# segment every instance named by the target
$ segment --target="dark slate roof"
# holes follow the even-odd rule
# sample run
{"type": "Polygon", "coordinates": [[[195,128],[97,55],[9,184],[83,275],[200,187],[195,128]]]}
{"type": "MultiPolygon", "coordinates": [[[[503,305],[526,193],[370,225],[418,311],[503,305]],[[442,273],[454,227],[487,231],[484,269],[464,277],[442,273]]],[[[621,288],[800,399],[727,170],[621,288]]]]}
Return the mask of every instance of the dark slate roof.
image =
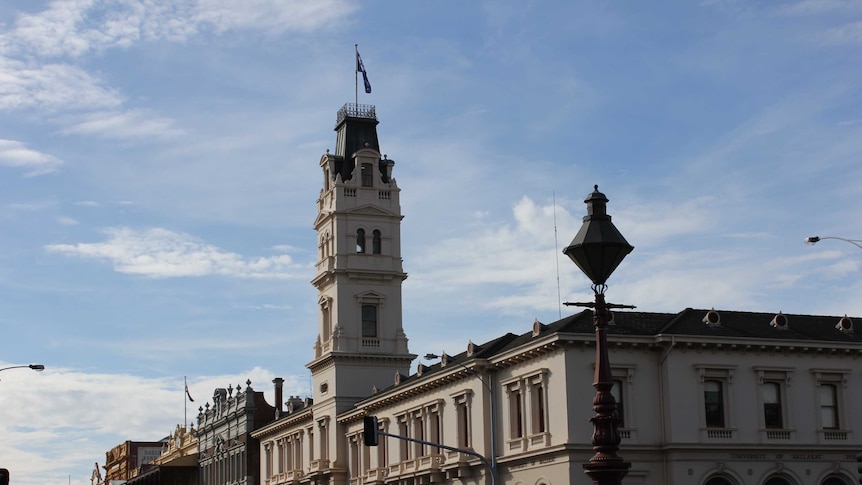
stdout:
{"type": "Polygon", "coordinates": [[[720,336],[724,337],[837,342],[862,342],[862,319],[854,318],[854,327],[858,325],[854,333],[845,333],[835,328],[842,316],[783,314],[787,321],[786,329],[775,328],[770,324],[777,313],[728,311],[716,310],[720,317],[720,324],[716,326],[708,326],[702,321],[709,309],[689,309],[680,313],[678,317],[668,324],[660,333],[675,335],[720,336]]]}
{"type": "MultiPolygon", "coordinates": [[[[656,313],[619,310],[613,312],[613,323],[607,328],[611,340],[615,336],[636,336],[647,337],[663,335],[728,338],[811,341],[812,345],[819,343],[862,343],[862,318],[852,318],[856,333],[845,333],[835,328],[841,316],[823,316],[783,314],[787,319],[787,329],[774,328],[770,323],[776,314],[772,313],[713,310],[720,315],[720,325],[710,326],[702,321],[709,310],[687,308],[678,313],[656,313]]],[[[474,344],[473,354],[469,356],[466,350],[456,355],[447,355],[447,370],[476,359],[488,359],[505,352],[522,346],[537,338],[557,333],[564,334],[593,335],[595,331],[593,323],[593,311],[585,310],[548,324],[540,324],[540,334],[534,336],[532,330],[519,335],[508,333],[480,345],[474,344]]],[[[378,395],[386,393],[411,382],[422,380],[444,368],[440,361],[429,366],[423,366],[422,375],[403,376],[398,385],[379,390],[378,395]]],[[[371,400],[377,396],[368,396],[371,400]]]]}

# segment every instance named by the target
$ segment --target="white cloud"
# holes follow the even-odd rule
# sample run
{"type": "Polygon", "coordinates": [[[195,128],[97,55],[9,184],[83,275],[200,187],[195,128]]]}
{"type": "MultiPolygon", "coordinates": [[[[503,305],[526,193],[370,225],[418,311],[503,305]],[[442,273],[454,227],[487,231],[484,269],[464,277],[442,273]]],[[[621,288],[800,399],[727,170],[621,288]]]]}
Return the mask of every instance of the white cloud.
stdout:
{"type": "Polygon", "coordinates": [[[821,40],[826,44],[831,45],[862,44],[862,21],[858,21],[833,28],[824,33],[821,40]]]}
{"type": "Polygon", "coordinates": [[[76,207],[77,206],[86,207],[98,207],[100,204],[98,202],[86,200],[82,200],[84,201],[79,201],[75,202],[76,207]]]}
{"type": "Polygon", "coordinates": [[[79,223],[78,221],[72,218],[64,216],[62,216],[57,218],[58,223],[62,225],[78,225],[79,223]]]}
{"type": "Polygon", "coordinates": [[[33,176],[46,174],[56,171],[59,166],[63,164],[63,161],[51,155],[27,148],[23,143],[12,140],[0,139],[0,166],[23,168],[27,169],[26,176],[33,176]]]}
{"type": "Polygon", "coordinates": [[[313,2],[298,0],[291,1],[277,0],[199,0],[194,17],[197,22],[211,25],[218,33],[234,29],[258,29],[275,33],[279,33],[290,30],[303,31],[313,31],[326,26],[339,19],[349,15],[357,8],[355,4],[341,0],[321,0],[313,2]]]}
{"type": "Polygon", "coordinates": [[[313,2],[298,0],[200,0],[196,1],[156,0],[128,0],[109,2],[97,2],[93,0],[55,0],[43,11],[32,14],[19,14],[13,29],[1,40],[8,50],[18,53],[25,52],[47,57],[77,57],[111,48],[126,48],[140,41],[166,40],[173,42],[183,42],[209,28],[218,33],[244,29],[280,33],[293,30],[306,32],[319,29],[351,14],[358,7],[344,0],[320,0],[313,2]]]}
{"type": "Polygon", "coordinates": [[[122,96],[111,88],[104,87],[100,81],[78,67],[62,63],[42,64],[5,58],[0,54],[0,110],[9,110],[35,108],[49,111],[64,110],[83,110],[112,108],[121,104],[122,96]]]}
{"type": "Polygon", "coordinates": [[[55,244],[45,246],[47,251],[87,259],[110,261],[116,271],[129,274],[137,274],[153,278],[192,277],[215,275],[243,278],[282,279],[306,276],[306,269],[295,262],[287,255],[247,259],[235,253],[225,251],[215,246],[204,243],[189,235],[158,228],[138,231],[125,227],[107,228],[103,231],[108,237],[107,241],[99,243],[55,244]]]}
{"type": "MultiPolygon", "coordinates": [[[[4,419],[0,425],[0,432],[5,437],[0,443],[0,454],[7,463],[15,463],[16,483],[66,483],[68,470],[79,468],[81,463],[103,462],[105,453],[125,440],[156,441],[165,437],[183,422],[184,410],[179,400],[184,399],[183,376],[174,376],[146,378],[124,373],[90,372],[65,368],[49,368],[37,374],[26,369],[4,372],[2,376],[3,391],[0,395],[0,408],[4,409],[4,419]]],[[[274,395],[271,382],[276,375],[268,370],[256,367],[236,374],[188,377],[189,390],[195,402],[186,404],[189,424],[195,423],[199,407],[206,403],[215,388],[240,385],[244,391],[248,379],[256,391],[263,391],[268,403],[274,405],[274,395]]],[[[308,395],[307,376],[286,375],[284,386],[285,395],[308,395]]]]}
{"type": "Polygon", "coordinates": [[[94,135],[106,138],[141,138],[152,139],[153,137],[168,138],[182,134],[181,130],[175,128],[173,120],[157,116],[146,110],[133,110],[124,112],[96,112],[85,116],[83,121],[77,122],[61,131],[62,134],[94,135]]]}

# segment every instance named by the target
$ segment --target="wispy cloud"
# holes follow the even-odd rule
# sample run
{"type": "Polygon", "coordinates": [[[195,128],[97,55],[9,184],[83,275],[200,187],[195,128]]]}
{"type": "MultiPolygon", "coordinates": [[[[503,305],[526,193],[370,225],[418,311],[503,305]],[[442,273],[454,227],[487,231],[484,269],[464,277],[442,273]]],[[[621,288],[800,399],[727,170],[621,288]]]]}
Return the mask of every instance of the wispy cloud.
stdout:
{"type": "Polygon", "coordinates": [[[858,44],[862,44],[862,21],[858,21],[830,29],[822,35],[822,41],[826,44],[833,45],[858,44]]]}
{"type": "Polygon", "coordinates": [[[133,110],[122,112],[97,112],[86,115],[82,121],[76,122],[61,131],[62,134],[93,135],[106,138],[117,138],[121,139],[138,138],[150,139],[154,137],[163,138],[168,138],[180,135],[182,131],[175,127],[173,120],[158,116],[146,110],[133,110]]]}
{"type": "Polygon", "coordinates": [[[109,261],[117,272],[141,275],[154,278],[195,277],[214,275],[242,278],[283,279],[305,276],[305,267],[295,263],[289,255],[280,255],[269,257],[247,258],[203,242],[189,235],[160,228],[154,228],[140,231],[125,227],[116,227],[102,230],[108,237],[107,241],[96,243],[61,244],[46,245],[45,249],[50,252],[87,259],[109,261]]]}
{"type": "Polygon", "coordinates": [[[60,63],[40,64],[31,60],[25,61],[7,58],[0,54],[0,110],[38,109],[50,112],[61,110],[86,110],[112,108],[122,104],[122,96],[115,90],[105,86],[103,82],[92,76],[82,69],[73,65],[60,63]]]}
{"type": "Polygon", "coordinates": [[[78,221],[70,217],[64,216],[62,216],[57,218],[57,222],[61,224],[62,225],[67,225],[69,226],[74,225],[78,225],[79,223],[78,221]]]}
{"type": "Polygon", "coordinates": [[[0,166],[23,168],[27,170],[24,176],[33,176],[46,174],[56,171],[63,161],[51,155],[27,148],[25,144],[12,140],[0,139],[0,166]]]}

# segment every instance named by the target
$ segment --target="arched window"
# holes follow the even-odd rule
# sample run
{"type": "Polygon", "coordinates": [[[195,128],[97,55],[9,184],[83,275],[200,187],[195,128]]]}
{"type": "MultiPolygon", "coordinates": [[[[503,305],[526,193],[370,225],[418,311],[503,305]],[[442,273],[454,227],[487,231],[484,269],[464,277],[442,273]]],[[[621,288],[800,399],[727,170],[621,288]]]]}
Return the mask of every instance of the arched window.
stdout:
{"type": "Polygon", "coordinates": [[[372,254],[381,254],[381,232],[378,230],[374,230],[372,234],[372,254]]]}
{"type": "Polygon", "coordinates": [[[781,476],[774,476],[767,479],[764,483],[764,485],[791,485],[791,482],[785,478],[781,476]]]}
{"type": "Polygon", "coordinates": [[[704,485],[734,485],[734,482],[727,478],[723,476],[714,476],[707,480],[704,485]]]}
{"type": "Polygon", "coordinates": [[[843,478],[838,476],[832,475],[834,476],[827,477],[820,485],[849,485],[847,481],[843,478]]]}
{"type": "Polygon", "coordinates": [[[357,230],[356,237],[356,253],[365,253],[365,230],[361,228],[357,230]]]}

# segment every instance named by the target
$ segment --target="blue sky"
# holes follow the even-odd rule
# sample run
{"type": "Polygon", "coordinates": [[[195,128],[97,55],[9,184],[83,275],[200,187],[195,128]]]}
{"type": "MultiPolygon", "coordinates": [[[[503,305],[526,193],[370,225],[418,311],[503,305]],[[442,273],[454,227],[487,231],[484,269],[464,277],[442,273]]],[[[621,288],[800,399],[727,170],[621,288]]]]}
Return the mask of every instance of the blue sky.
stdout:
{"type": "Polygon", "coordinates": [[[559,251],[576,233],[594,183],[607,195],[614,222],[635,249],[609,281],[608,299],[650,311],[679,311],[686,307],[862,316],[862,250],[837,240],[804,246],[806,235],[862,237],[862,63],[862,3],[855,1],[556,2],[179,0],[55,1],[10,0],[0,4],[0,365],[41,362],[47,371],[9,370],[0,374],[0,456],[17,484],[88,483],[94,462],[104,465],[104,452],[125,440],[158,440],[183,421],[182,376],[188,376],[195,409],[217,388],[247,380],[269,393],[273,376],[286,377],[286,394],[306,395],[316,322],[313,278],[315,201],[320,188],[319,157],[335,144],[335,112],[354,97],[354,43],[358,43],[374,92],[358,101],[377,106],[381,150],[394,160],[403,209],[404,325],[413,353],[456,353],[506,332],[525,333],[536,318],[547,323],[569,313],[559,300],[590,299],[588,282],[559,251]]]}

